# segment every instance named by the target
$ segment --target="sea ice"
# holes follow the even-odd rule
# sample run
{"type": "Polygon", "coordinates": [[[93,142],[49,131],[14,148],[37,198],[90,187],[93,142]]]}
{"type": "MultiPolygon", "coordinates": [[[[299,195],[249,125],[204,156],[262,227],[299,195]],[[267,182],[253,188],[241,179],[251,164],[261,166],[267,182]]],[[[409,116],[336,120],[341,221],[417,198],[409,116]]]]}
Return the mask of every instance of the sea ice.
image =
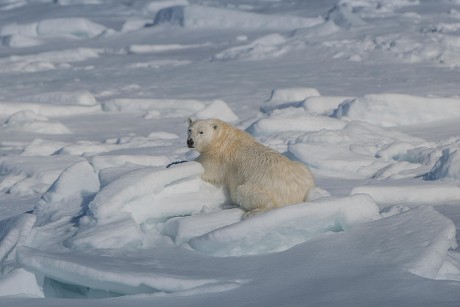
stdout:
{"type": "Polygon", "coordinates": [[[213,231],[196,238],[191,239],[189,243],[191,247],[201,252],[217,256],[240,256],[283,251],[303,242],[310,240],[321,233],[343,231],[351,228],[356,224],[375,220],[380,217],[378,207],[368,195],[356,195],[351,197],[339,198],[323,198],[310,202],[283,207],[254,217],[213,231]]]}
{"type": "Polygon", "coordinates": [[[228,28],[267,29],[273,29],[286,30],[298,28],[309,27],[322,23],[324,19],[320,17],[316,18],[306,18],[294,16],[267,15],[227,9],[195,5],[188,5],[186,6],[176,6],[165,8],[160,10],[155,17],[154,24],[156,26],[165,24],[178,25],[187,28],[203,28],[224,29],[228,28]]]}
{"type": "Polygon", "coordinates": [[[460,100],[456,98],[452,98],[430,97],[430,98],[399,94],[375,94],[368,95],[344,102],[338,108],[335,112],[336,118],[345,118],[353,120],[363,120],[378,126],[384,127],[388,127],[404,125],[410,125],[442,120],[456,117],[460,117],[460,100]]]}

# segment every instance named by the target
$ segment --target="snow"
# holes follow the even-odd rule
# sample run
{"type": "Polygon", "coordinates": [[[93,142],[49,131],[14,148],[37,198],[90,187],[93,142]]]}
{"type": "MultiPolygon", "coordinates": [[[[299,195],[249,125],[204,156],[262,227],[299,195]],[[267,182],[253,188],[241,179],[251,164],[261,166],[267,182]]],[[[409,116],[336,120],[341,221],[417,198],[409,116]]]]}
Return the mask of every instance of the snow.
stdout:
{"type": "Polygon", "coordinates": [[[363,186],[355,187],[351,192],[351,194],[361,194],[363,193],[371,196],[378,204],[385,205],[398,204],[403,205],[418,204],[416,205],[424,204],[435,205],[458,200],[460,196],[460,187],[449,184],[425,184],[416,184],[412,185],[406,184],[382,186],[363,186]]]}
{"type": "Polygon", "coordinates": [[[43,71],[66,69],[72,67],[69,63],[85,61],[86,60],[99,57],[99,54],[103,51],[90,48],[79,48],[75,49],[71,49],[59,51],[46,51],[38,54],[28,55],[19,55],[11,56],[8,58],[4,58],[0,59],[0,72],[4,73],[13,72],[26,72],[31,73],[43,71]]]}
{"type": "Polygon", "coordinates": [[[221,8],[210,7],[195,5],[190,5],[182,6],[178,5],[161,9],[155,16],[154,25],[176,25],[187,28],[240,28],[257,29],[257,28],[286,30],[313,26],[321,23],[324,20],[320,17],[316,18],[305,18],[293,16],[285,16],[279,15],[269,16],[262,14],[253,13],[221,8]]]}
{"type": "Polygon", "coordinates": [[[352,228],[356,224],[379,219],[379,211],[377,206],[368,195],[358,195],[337,199],[321,199],[308,203],[295,205],[275,210],[266,214],[206,233],[199,237],[190,240],[190,246],[195,249],[204,253],[219,256],[233,256],[250,255],[283,251],[303,242],[313,239],[320,233],[341,231],[352,228]]]}
{"type": "Polygon", "coordinates": [[[26,110],[24,111],[20,111],[11,115],[5,122],[3,126],[0,127],[3,129],[14,130],[16,129],[26,131],[31,133],[52,134],[68,134],[72,132],[69,129],[61,123],[55,121],[51,121],[45,116],[34,113],[33,111],[26,110]]]}
{"type": "Polygon", "coordinates": [[[410,125],[435,121],[458,117],[460,116],[460,100],[453,98],[421,97],[398,94],[375,94],[373,95],[368,95],[344,102],[336,109],[335,116],[338,118],[345,118],[353,120],[364,120],[375,125],[386,127],[410,125]]]}
{"type": "Polygon", "coordinates": [[[39,22],[28,24],[20,24],[14,23],[3,26],[0,31],[0,37],[11,35],[22,37],[34,37],[53,38],[57,37],[84,38],[92,38],[99,35],[104,32],[106,28],[87,19],[83,18],[58,18],[56,19],[46,19],[39,22]]]}
{"type": "Polygon", "coordinates": [[[0,287],[0,306],[113,306],[457,306],[460,299],[460,255],[456,231],[460,228],[460,94],[458,89],[460,60],[460,1],[374,0],[297,1],[103,0],[0,0],[0,287]],[[310,194],[310,200],[244,219],[244,211],[231,203],[226,188],[202,181],[203,167],[193,159],[199,155],[186,147],[187,119],[218,117],[250,133],[260,142],[290,158],[309,165],[318,185],[310,194]]]}
{"type": "Polygon", "coordinates": [[[71,115],[82,114],[95,113],[101,110],[100,105],[90,106],[61,106],[53,104],[37,103],[6,102],[2,102],[0,105],[0,109],[2,116],[10,116],[18,112],[25,111],[33,112],[39,115],[47,117],[53,117],[71,115]]]}
{"type": "Polygon", "coordinates": [[[87,91],[66,92],[62,91],[57,92],[52,92],[42,93],[35,95],[27,97],[20,97],[24,101],[42,103],[73,105],[77,105],[92,106],[98,104],[93,94],[87,91]]]}
{"type": "Polygon", "coordinates": [[[311,88],[282,88],[273,90],[270,98],[262,108],[262,110],[266,112],[275,109],[282,107],[289,106],[295,106],[306,99],[310,97],[314,97],[321,96],[317,89],[311,88]]]}
{"type": "Polygon", "coordinates": [[[444,178],[460,179],[460,151],[452,148],[447,148],[442,151],[442,155],[436,163],[433,168],[430,172],[426,174],[426,178],[430,180],[434,180],[444,178]]]}

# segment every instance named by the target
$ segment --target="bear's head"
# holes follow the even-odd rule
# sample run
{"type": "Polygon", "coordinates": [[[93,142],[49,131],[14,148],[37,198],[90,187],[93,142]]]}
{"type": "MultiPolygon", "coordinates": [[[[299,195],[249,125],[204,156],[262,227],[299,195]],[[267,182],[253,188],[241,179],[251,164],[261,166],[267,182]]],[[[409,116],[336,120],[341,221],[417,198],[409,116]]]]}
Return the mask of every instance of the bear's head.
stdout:
{"type": "Polygon", "coordinates": [[[190,148],[195,148],[199,153],[206,151],[212,144],[213,140],[218,133],[221,121],[217,119],[203,119],[192,121],[190,118],[188,122],[189,123],[187,145],[190,148]]]}

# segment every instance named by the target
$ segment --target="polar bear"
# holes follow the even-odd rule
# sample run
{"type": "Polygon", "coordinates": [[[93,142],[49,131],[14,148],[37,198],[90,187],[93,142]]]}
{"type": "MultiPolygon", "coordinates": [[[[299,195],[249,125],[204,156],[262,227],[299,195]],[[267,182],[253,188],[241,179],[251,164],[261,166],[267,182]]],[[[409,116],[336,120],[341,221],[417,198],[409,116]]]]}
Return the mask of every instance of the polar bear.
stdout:
{"type": "Polygon", "coordinates": [[[196,160],[205,168],[201,179],[214,184],[222,184],[228,187],[232,202],[246,211],[244,218],[276,208],[308,200],[309,191],[316,186],[311,172],[304,164],[290,160],[279,153],[259,143],[249,134],[221,120],[213,118],[211,119],[189,120],[187,144],[189,148],[195,148],[200,154],[196,160]]]}

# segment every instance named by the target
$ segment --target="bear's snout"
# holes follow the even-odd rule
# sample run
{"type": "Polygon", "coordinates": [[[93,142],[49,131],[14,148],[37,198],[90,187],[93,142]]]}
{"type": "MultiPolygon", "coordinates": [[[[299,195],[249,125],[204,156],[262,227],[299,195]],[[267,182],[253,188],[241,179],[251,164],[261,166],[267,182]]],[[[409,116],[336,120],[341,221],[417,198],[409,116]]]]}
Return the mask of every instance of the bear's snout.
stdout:
{"type": "Polygon", "coordinates": [[[188,138],[187,141],[187,146],[190,148],[194,148],[194,142],[192,138],[188,138]]]}

